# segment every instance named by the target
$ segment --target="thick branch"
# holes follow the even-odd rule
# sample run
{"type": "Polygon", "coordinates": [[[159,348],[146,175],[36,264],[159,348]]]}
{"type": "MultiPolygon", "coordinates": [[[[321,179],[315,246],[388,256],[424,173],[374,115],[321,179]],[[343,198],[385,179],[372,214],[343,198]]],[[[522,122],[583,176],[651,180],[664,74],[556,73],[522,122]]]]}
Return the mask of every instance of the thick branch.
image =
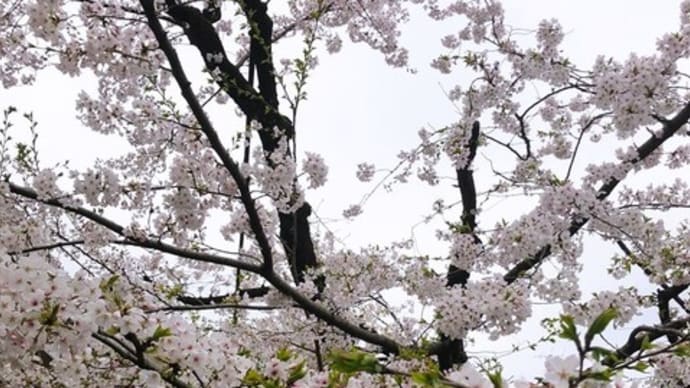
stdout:
{"type": "MultiPolygon", "coordinates": [[[[256,65],[261,95],[259,95],[233,64],[229,62],[222,43],[213,25],[193,6],[179,5],[173,0],[166,0],[169,7],[168,13],[185,27],[185,32],[190,42],[198,48],[210,72],[216,73],[221,85],[248,118],[258,120],[262,125],[259,135],[264,151],[269,155],[277,148],[278,140],[282,134],[275,134],[274,127],[281,129],[288,138],[293,137],[294,129],[291,121],[279,113],[274,70],[271,55],[271,47],[272,21],[266,13],[266,5],[257,0],[247,0],[240,3],[248,19],[251,30],[251,40],[250,53],[252,60],[256,65]],[[222,55],[219,62],[216,55],[222,55]]],[[[310,233],[308,217],[311,212],[310,204],[306,203],[292,214],[279,213],[281,240],[292,269],[295,282],[303,282],[305,269],[316,267],[316,258],[310,233]]],[[[174,52],[168,41],[165,46],[158,35],[165,35],[157,20],[159,31],[156,35],[162,49],[167,53],[173,69],[173,74],[181,73],[181,66],[177,71],[167,51],[174,52]]],[[[184,84],[188,86],[188,82],[184,77],[184,84]]],[[[319,289],[324,285],[320,282],[319,289]]],[[[147,17],[151,18],[147,11],[147,17]]]]}
{"type": "MultiPolygon", "coordinates": [[[[473,234],[476,224],[476,190],[471,165],[476,155],[480,130],[480,123],[477,121],[473,123],[470,138],[466,148],[469,152],[468,159],[464,167],[456,169],[457,180],[463,205],[463,209],[461,217],[463,232],[473,234]]],[[[452,286],[458,284],[465,285],[469,277],[469,272],[465,269],[460,269],[450,264],[447,279],[447,286],[452,286]]],[[[475,243],[482,243],[475,235],[475,243]]]]}
{"type": "Polygon", "coordinates": [[[607,359],[601,363],[607,366],[614,366],[621,361],[631,356],[636,352],[641,350],[645,338],[650,343],[664,336],[671,334],[676,335],[680,334],[681,330],[687,329],[690,322],[690,318],[686,318],[673,321],[663,325],[657,326],[639,326],[632,330],[626,343],[615,351],[616,357],[607,359]]]}
{"type": "Polygon", "coordinates": [[[273,22],[267,13],[267,5],[260,0],[240,0],[239,3],[245,14],[249,23],[250,31],[250,55],[254,64],[256,65],[257,75],[260,92],[264,100],[274,109],[278,110],[278,102],[277,89],[275,79],[275,70],[272,57],[272,48],[273,22]]]}
{"type": "MultiPolygon", "coordinates": [[[[643,160],[656,150],[667,140],[677,132],[681,127],[687,123],[690,118],[690,103],[688,103],[671,119],[666,121],[659,135],[654,135],[637,148],[637,156],[628,162],[634,165],[643,160]]],[[[551,254],[551,245],[545,245],[535,254],[523,260],[517,264],[504,275],[504,280],[510,284],[519,278],[521,274],[531,269],[551,254]]],[[[607,198],[621,181],[612,177],[610,180],[602,185],[597,192],[596,199],[601,201],[607,198]]],[[[588,217],[581,216],[574,218],[569,227],[568,231],[571,236],[575,235],[588,221],[588,217]]]]}
{"type": "MultiPolygon", "coordinates": [[[[281,114],[277,109],[277,97],[273,101],[273,96],[266,91],[266,95],[272,99],[267,100],[254,89],[244,77],[236,66],[229,61],[223,45],[217,32],[213,26],[196,7],[185,5],[179,5],[173,0],[166,0],[168,7],[168,13],[181,25],[185,27],[184,31],[191,44],[197,47],[208,69],[214,76],[223,90],[232,98],[245,115],[260,122],[263,129],[259,130],[259,135],[265,150],[270,152],[276,149],[280,136],[272,130],[276,127],[283,131],[288,137],[292,136],[294,129],[289,119],[281,114]]],[[[262,93],[269,89],[264,79],[262,89],[262,93]]],[[[149,12],[145,13],[150,20],[149,12]]],[[[259,73],[261,86],[261,73],[259,73]]],[[[155,12],[150,15],[155,16],[155,12]]],[[[162,26],[159,31],[163,31],[162,26]]],[[[257,66],[261,65],[257,62],[257,66]]]]}
{"type": "MultiPolygon", "coordinates": [[[[663,326],[671,322],[671,315],[669,305],[670,300],[678,297],[678,295],[688,289],[689,285],[687,284],[680,284],[682,285],[670,286],[664,286],[657,291],[657,304],[660,322],[663,326]]],[[[678,341],[678,336],[670,333],[667,337],[670,343],[674,343],[678,341]]]]}
{"type": "MultiPolygon", "coordinates": [[[[311,206],[306,202],[293,214],[279,213],[280,229],[280,237],[290,264],[293,277],[296,283],[300,283],[304,281],[304,275],[307,269],[317,267],[317,261],[313,244],[310,233],[310,227],[308,218],[311,214],[311,206]]],[[[317,280],[317,285],[321,292],[324,286],[321,280],[317,280]]]]}
{"type": "MultiPolygon", "coordinates": [[[[218,135],[191,88],[191,83],[187,78],[176,52],[167,37],[156,15],[152,0],[141,0],[148,22],[160,46],[170,63],[173,75],[176,80],[187,103],[201,127],[201,131],[205,134],[212,148],[218,156],[237,184],[241,200],[247,212],[251,229],[254,234],[262,254],[265,268],[271,271],[273,264],[272,250],[264,231],[253,199],[246,180],[222,143],[218,135]]],[[[203,21],[209,25],[218,44],[221,43],[211,24],[204,17],[203,21]]],[[[234,67],[239,77],[245,80],[234,67]]],[[[207,37],[212,42],[212,37],[207,37]]],[[[195,8],[189,7],[199,12],[195,8]]],[[[223,60],[228,63],[227,59],[223,60]]]]}
{"type": "MultiPolygon", "coordinates": [[[[250,226],[256,237],[266,264],[272,263],[272,253],[261,224],[248,188],[247,182],[241,174],[238,167],[230,157],[220,141],[216,132],[192,91],[179,59],[164,31],[156,15],[152,0],[140,0],[148,20],[149,25],[170,63],[173,75],[182,91],[182,94],[200,125],[202,131],[210,141],[212,147],[237,183],[243,204],[249,216],[250,226]]],[[[266,265],[260,273],[268,281],[280,292],[290,297],[308,312],[328,323],[355,337],[372,344],[379,345],[387,351],[396,352],[400,349],[400,345],[392,339],[370,332],[359,327],[334,315],[322,306],[306,297],[275,274],[271,265],[266,265]]],[[[224,58],[224,62],[230,63],[224,58]]]]}
{"type": "Polygon", "coordinates": [[[229,298],[238,297],[241,299],[246,297],[250,299],[265,296],[271,289],[267,287],[257,287],[253,288],[241,289],[233,294],[216,295],[214,296],[200,297],[185,295],[178,296],[176,299],[181,303],[192,306],[207,305],[225,303],[229,298]]]}
{"type": "MultiPolygon", "coordinates": [[[[466,148],[469,153],[468,159],[464,167],[456,169],[457,180],[463,205],[463,210],[461,218],[463,230],[463,233],[470,233],[474,235],[475,243],[482,243],[473,233],[476,226],[476,189],[471,166],[476,154],[480,132],[480,123],[476,120],[472,126],[470,138],[466,148]]],[[[468,358],[464,348],[464,344],[462,340],[458,339],[451,339],[442,334],[441,339],[441,347],[438,353],[439,368],[443,371],[447,370],[458,364],[462,364],[466,362],[468,358]]],[[[467,268],[459,268],[452,264],[450,264],[448,269],[446,286],[451,287],[458,284],[464,287],[469,278],[470,274],[467,268]]]]}

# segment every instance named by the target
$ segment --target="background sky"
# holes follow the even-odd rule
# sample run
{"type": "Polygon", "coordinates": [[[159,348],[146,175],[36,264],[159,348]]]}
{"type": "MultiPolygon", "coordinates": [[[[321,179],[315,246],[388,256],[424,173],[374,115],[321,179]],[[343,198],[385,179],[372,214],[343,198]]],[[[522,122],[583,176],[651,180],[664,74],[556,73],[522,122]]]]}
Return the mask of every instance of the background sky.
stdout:
{"type": "MultiPolygon", "coordinates": [[[[411,23],[403,29],[402,43],[410,50],[410,66],[419,70],[416,74],[388,67],[381,56],[361,44],[346,43],[342,51],[335,55],[320,54],[320,65],[311,76],[308,87],[309,99],[303,106],[298,118],[298,146],[300,151],[316,151],[324,157],[330,169],[327,186],[307,194],[324,227],[335,232],[343,244],[352,248],[368,244],[384,244],[413,236],[420,254],[444,255],[447,247],[435,241],[433,232],[438,225],[418,225],[429,212],[435,198],[459,199],[459,194],[448,179],[435,188],[415,183],[396,187],[391,194],[380,188],[367,204],[362,215],[352,222],[342,220],[341,212],[350,205],[356,203],[373,187],[355,179],[356,164],[372,161],[378,168],[390,168],[396,164],[398,151],[412,149],[418,142],[416,133],[423,126],[441,127],[457,119],[455,108],[443,94],[454,85],[469,81],[469,74],[461,70],[444,76],[428,66],[441,49],[440,38],[460,29],[458,20],[434,24],[421,15],[413,14],[411,23]]],[[[533,30],[541,19],[555,17],[562,23],[566,36],[563,47],[567,56],[583,69],[589,67],[597,55],[604,54],[623,60],[631,52],[652,53],[658,35],[677,29],[679,1],[601,0],[511,0],[505,2],[507,25],[533,30]]],[[[68,159],[72,165],[86,167],[96,158],[116,154],[121,150],[118,143],[84,129],[74,117],[75,97],[80,88],[90,88],[89,83],[68,78],[53,71],[40,73],[35,86],[0,91],[0,110],[14,104],[23,112],[33,111],[38,121],[40,155],[46,166],[68,159]]],[[[523,353],[505,358],[506,375],[528,375],[541,372],[543,363],[539,361],[536,371],[532,359],[544,357],[544,352],[571,353],[571,349],[546,347],[540,354],[527,356],[523,353]]],[[[504,203],[488,210],[479,220],[481,227],[491,227],[498,217],[510,218],[529,209],[504,203]]],[[[470,349],[474,351],[500,352],[511,350],[506,342],[496,343],[482,341],[470,349]]],[[[533,337],[541,333],[538,316],[527,325],[527,334],[533,337]]],[[[610,246],[596,244],[587,252],[602,256],[610,254],[610,246]]],[[[585,289],[598,289],[600,276],[586,276],[585,289]]],[[[545,307],[542,313],[558,313],[557,309],[545,307]]],[[[479,177],[490,172],[479,169],[474,173],[479,177]]],[[[601,266],[594,265],[592,275],[601,266]]],[[[454,175],[450,169],[445,176],[454,175]]]]}

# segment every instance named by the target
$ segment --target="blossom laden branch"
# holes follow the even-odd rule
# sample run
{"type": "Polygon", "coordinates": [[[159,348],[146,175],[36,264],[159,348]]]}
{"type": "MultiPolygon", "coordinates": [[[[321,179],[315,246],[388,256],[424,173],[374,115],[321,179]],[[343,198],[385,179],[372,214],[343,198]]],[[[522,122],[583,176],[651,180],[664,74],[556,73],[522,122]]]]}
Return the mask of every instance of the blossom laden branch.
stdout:
{"type": "Polygon", "coordinates": [[[145,355],[143,351],[139,351],[126,346],[123,342],[104,332],[100,331],[92,334],[92,337],[114,351],[123,358],[131,362],[144,370],[149,370],[158,373],[161,378],[168,383],[177,388],[191,388],[191,385],[181,380],[173,374],[165,371],[165,366],[155,364],[150,358],[145,355]]]}
{"type": "MultiPolygon", "coordinates": [[[[633,165],[642,161],[655,151],[667,140],[679,131],[690,119],[690,103],[687,103],[674,117],[666,121],[659,133],[651,136],[650,138],[637,148],[637,156],[626,162],[633,165]]],[[[508,271],[502,278],[509,284],[515,282],[523,274],[539,264],[547,257],[551,254],[551,245],[546,245],[533,255],[521,261],[508,271]]],[[[598,189],[596,196],[597,200],[602,201],[608,197],[618,185],[622,181],[612,177],[598,189]]],[[[584,216],[574,218],[568,229],[570,236],[574,235],[588,222],[589,218],[584,216]]]]}
{"type": "Polygon", "coordinates": [[[274,273],[272,265],[273,261],[271,248],[266,237],[253,201],[250,194],[246,180],[242,175],[237,165],[231,158],[225,149],[211,123],[190,87],[190,83],[185,74],[182,65],[163,28],[158,20],[152,0],[140,0],[145,12],[149,24],[161,47],[169,61],[173,74],[184,97],[212,147],[237,183],[241,195],[241,199],[249,216],[250,225],[260,247],[265,264],[258,270],[253,266],[245,267],[261,275],[279,291],[295,300],[300,306],[320,319],[355,337],[372,344],[378,345],[389,352],[398,353],[402,346],[390,338],[365,330],[360,327],[340,318],[302,294],[274,273]]]}
{"type": "Polygon", "coordinates": [[[147,248],[174,255],[178,257],[237,268],[255,273],[262,271],[260,266],[242,261],[211,254],[181,248],[156,240],[141,236],[135,238],[127,233],[126,228],[107,218],[90,210],[80,207],[65,204],[58,200],[41,198],[34,190],[17,185],[13,183],[9,182],[9,186],[10,192],[25,198],[30,199],[42,204],[62,209],[66,211],[82,217],[104,227],[120,236],[126,238],[120,244],[143,248],[147,248]]]}
{"type": "MultiPolygon", "coordinates": [[[[473,173],[471,166],[476,154],[479,143],[480,129],[480,121],[475,121],[472,125],[469,138],[464,151],[469,153],[467,160],[463,166],[456,168],[456,176],[463,206],[461,218],[461,234],[467,234],[472,236],[473,244],[482,244],[474,232],[476,227],[477,197],[473,173]]],[[[464,343],[462,339],[451,339],[442,334],[441,343],[444,345],[438,354],[439,368],[444,371],[449,369],[454,365],[461,365],[469,360],[464,349],[464,343]]],[[[451,263],[448,268],[446,287],[452,287],[458,285],[465,287],[470,276],[469,266],[459,267],[451,263]]]]}
{"type": "Polygon", "coordinates": [[[173,75],[177,82],[186,101],[216,154],[221,160],[224,166],[229,172],[237,184],[241,200],[248,214],[250,226],[259,246],[264,262],[264,270],[271,271],[273,266],[273,253],[267,237],[262,226],[254,200],[251,196],[248,184],[236,163],[229,154],[191,88],[191,84],[184,71],[183,67],[175,50],[172,46],[156,14],[153,0],[141,0],[149,25],[155,36],[161,48],[164,52],[170,63],[173,75]]]}

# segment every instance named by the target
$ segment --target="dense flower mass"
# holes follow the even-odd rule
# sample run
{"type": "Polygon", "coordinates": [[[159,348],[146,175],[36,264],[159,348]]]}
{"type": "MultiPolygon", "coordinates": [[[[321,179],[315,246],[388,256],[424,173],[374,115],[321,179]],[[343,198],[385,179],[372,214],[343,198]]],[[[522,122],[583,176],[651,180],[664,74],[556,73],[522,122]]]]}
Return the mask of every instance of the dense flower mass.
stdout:
{"type": "MultiPolygon", "coordinates": [[[[0,386],[273,387],[665,387],[690,385],[690,189],[684,173],[690,165],[688,67],[690,56],[690,0],[681,1],[679,25],[670,24],[650,51],[615,57],[603,53],[585,65],[569,54],[570,27],[550,17],[530,26],[508,26],[506,8],[497,0],[393,0],[183,1],[179,0],[27,1],[0,0],[0,186],[0,386]],[[455,117],[439,125],[437,117],[420,117],[401,130],[419,128],[414,146],[402,146],[391,166],[379,159],[392,151],[373,143],[397,144],[392,132],[347,133],[361,144],[332,157],[308,142],[309,153],[301,148],[310,123],[297,117],[333,105],[344,122],[353,116],[342,97],[306,99],[316,73],[333,62],[318,60],[325,55],[351,55],[350,43],[363,43],[397,75],[440,74],[455,117]],[[74,119],[103,142],[81,145],[79,155],[63,151],[74,139],[58,131],[74,124],[45,122],[7,98],[18,87],[44,98],[74,98],[74,119]],[[413,181],[414,198],[384,217],[379,209],[381,191],[404,194],[413,181]],[[409,30],[423,45],[425,69],[415,69],[409,30]],[[70,77],[70,90],[46,90],[45,77],[70,77]],[[408,215],[420,218],[401,236],[389,236],[408,215]],[[503,356],[516,353],[530,365],[518,373],[503,356]],[[369,242],[355,245],[347,228],[353,225],[369,242]],[[354,197],[353,178],[369,187],[363,197],[354,197]],[[327,164],[340,158],[354,168],[340,178],[341,167],[327,164]],[[102,147],[95,161],[83,167],[90,147],[102,147]],[[342,179],[347,188],[316,201],[342,179]],[[41,139],[59,132],[62,144],[50,144],[41,139]],[[418,19],[430,24],[415,30],[404,25],[418,19]],[[46,148],[66,162],[46,162],[46,148]],[[376,155],[363,155],[374,144],[376,155]]],[[[348,58],[332,57],[349,65],[336,76],[346,78],[358,92],[368,93],[348,58]]],[[[400,76],[392,93],[408,93],[400,76]]],[[[382,100],[374,109],[385,113],[389,103],[382,100]]]]}

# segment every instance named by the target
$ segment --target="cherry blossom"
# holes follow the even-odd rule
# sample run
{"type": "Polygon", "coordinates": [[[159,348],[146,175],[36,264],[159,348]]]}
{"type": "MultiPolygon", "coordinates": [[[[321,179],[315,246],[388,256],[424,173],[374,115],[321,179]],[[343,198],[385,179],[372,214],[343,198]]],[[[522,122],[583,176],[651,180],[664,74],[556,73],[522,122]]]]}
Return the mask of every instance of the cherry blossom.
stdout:
{"type": "MultiPolygon", "coordinates": [[[[106,140],[92,146],[124,150],[81,167],[80,155],[62,155],[67,162],[45,163],[44,146],[61,153],[61,146],[42,142],[41,137],[68,124],[45,122],[20,106],[4,106],[0,131],[0,386],[250,386],[255,387],[490,386],[615,387],[638,378],[642,386],[688,385],[690,247],[690,189],[682,173],[689,165],[687,60],[690,56],[690,0],[679,3],[680,19],[659,36],[652,50],[614,58],[603,52],[591,63],[578,63],[568,45],[570,27],[551,17],[529,26],[510,26],[500,1],[377,0],[201,1],[158,0],[88,1],[0,1],[0,79],[4,88],[24,87],[39,95],[46,75],[74,78],[74,118],[86,129],[106,140]],[[328,70],[330,59],[347,62],[352,44],[373,50],[376,60],[412,77],[427,72],[439,77],[455,115],[445,122],[423,117],[406,129],[420,128],[389,165],[376,155],[348,154],[357,182],[342,193],[348,202],[320,203],[317,196],[339,182],[330,155],[304,144],[306,106],[333,102],[307,99],[314,73],[328,70]],[[378,200],[423,183],[433,198],[416,197],[393,215],[367,226],[368,244],[353,245],[346,230],[377,217],[378,200]],[[538,361],[532,350],[554,342],[574,355],[549,355],[522,376],[507,375],[501,357],[481,352],[485,342],[538,361]],[[439,50],[420,61],[430,68],[414,69],[406,23],[419,17],[443,31],[436,37],[415,31],[439,50]],[[416,214],[420,220],[393,241],[382,237],[399,218],[416,214]],[[593,270],[603,279],[600,285],[582,279],[593,270]],[[543,324],[538,335],[527,330],[536,320],[543,324]]],[[[349,101],[334,101],[345,116],[349,101]]]]}
{"type": "Polygon", "coordinates": [[[571,355],[565,358],[554,356],[549,356],[545,362],[546,369],[545,380],[557,388],[565,388],[570,386],[569,379],[576,375],[576,371],[579,365],[579,361],[578,357],[574,355],[571,355]]]}

